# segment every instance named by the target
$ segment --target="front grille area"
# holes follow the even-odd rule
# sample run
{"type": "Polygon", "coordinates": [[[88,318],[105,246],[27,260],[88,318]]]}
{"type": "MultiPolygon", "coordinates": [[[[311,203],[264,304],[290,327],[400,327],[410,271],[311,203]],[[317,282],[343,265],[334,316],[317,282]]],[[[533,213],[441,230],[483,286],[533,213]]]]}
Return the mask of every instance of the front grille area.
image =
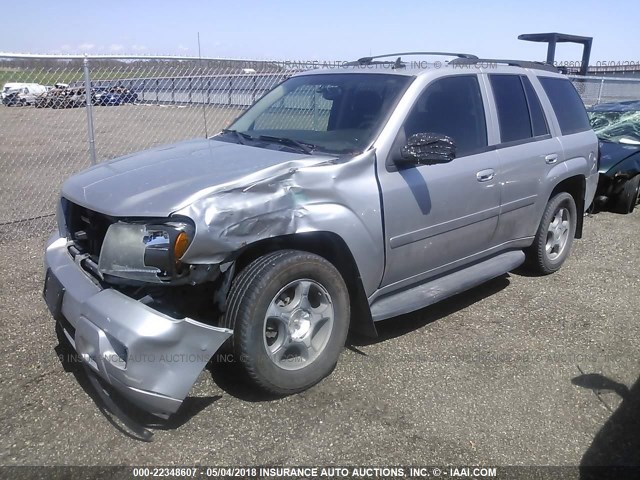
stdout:
{"type": "Polygon", "coordinates": [[[74,242],[78,249],[83,253],[88,253],[94,261],[97,261],[107,231],[110,225],[115,223],[115,219],[106,215],[94,211],[71,202],[67,201],[64,208],[66,224],[70,237],[74,242]]]}

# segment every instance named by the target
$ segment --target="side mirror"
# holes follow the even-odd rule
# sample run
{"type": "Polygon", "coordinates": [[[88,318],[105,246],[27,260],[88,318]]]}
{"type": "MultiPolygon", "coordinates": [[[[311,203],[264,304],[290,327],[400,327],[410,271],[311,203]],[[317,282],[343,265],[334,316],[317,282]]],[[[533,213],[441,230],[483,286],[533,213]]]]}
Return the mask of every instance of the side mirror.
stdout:
{"type": "Polygon", "coordinates": [[[427,165],[447,163],[453,160],[456,155],[456,147],[453,139],[445,135],[433,133],[418,133],[411,136],[406,145],[401,148],[400,157],[394,162],[399,165],[427,165]]]}

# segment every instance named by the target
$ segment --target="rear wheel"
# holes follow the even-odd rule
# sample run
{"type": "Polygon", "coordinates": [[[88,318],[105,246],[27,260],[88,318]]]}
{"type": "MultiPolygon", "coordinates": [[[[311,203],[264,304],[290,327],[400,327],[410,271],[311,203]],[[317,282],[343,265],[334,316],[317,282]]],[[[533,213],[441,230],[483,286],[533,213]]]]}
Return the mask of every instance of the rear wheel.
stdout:
{"type": "Polygon", "coordinates": [[[638,174],[625,182],[624,186],[620,194],[616,198],[612,211],[623,214],[632,213],[638,203],[640,195],[640,174],[638,174]]]}
{"type": "Polygon", "coordinates": [[[335,366],[347,336],[350,315],[348,290],[339,272],[330,262],[315,254],[293,250],[282,250],[259,258],[247,266],[235,279],[229,294],[225,325],[234,329],[233,342],[234,350],[249,378],[263,390],[279,395],[295,393],[307,389],[329,374],[335,366]]]}
{"type": "Polygon", "coordinates": [[[569,254],[575,233],[577,222],[577,211],[574,199],[569,193],[561,192],[551,198],[546,207],[532,245],[527,251],[527,264],[530,270],[536,273],[546,275],[559,270],[569,254]]]}

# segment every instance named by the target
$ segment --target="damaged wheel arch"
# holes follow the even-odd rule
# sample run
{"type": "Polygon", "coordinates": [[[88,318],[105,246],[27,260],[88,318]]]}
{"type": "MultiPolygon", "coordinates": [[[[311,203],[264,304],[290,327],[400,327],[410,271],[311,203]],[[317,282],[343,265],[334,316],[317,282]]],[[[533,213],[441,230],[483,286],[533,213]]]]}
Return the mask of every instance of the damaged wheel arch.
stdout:
{"type": "MultiPolygon", "coordinates": [[[[322,231],[317,231],[279,236],[254,242],[236,253],[234,258],[235,276],[256,259],[266,254],[280,250],[298,250],[316,254],[324,258],[336,267],[346,283],[351,300],[351,315],[350,330],[364,336],[377,337],[377,332],[373,320],[357,264],[352,253],[343,238],[334,232],[322,231]]],[[[234,325],[223,324],[224,327],[233,330],[234,325]]]]}

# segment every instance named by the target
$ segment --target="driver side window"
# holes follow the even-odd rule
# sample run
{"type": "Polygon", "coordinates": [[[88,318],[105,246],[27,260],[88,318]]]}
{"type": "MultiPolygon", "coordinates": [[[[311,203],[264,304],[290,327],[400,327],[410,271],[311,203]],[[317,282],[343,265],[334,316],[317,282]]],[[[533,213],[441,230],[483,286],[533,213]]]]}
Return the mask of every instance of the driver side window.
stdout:
{"type": "Polygon", "coordinates": [[[459,75],[438,79],[428,85],[416,102],[404,125],[404,131],[407,140],[411,135],[418,133],[433,133],[446,135],[452,138],[456,145],[456,157],[472,154],[487,146],[487,132],[484,108],[478,80],[476,75],[459,75]]]}

